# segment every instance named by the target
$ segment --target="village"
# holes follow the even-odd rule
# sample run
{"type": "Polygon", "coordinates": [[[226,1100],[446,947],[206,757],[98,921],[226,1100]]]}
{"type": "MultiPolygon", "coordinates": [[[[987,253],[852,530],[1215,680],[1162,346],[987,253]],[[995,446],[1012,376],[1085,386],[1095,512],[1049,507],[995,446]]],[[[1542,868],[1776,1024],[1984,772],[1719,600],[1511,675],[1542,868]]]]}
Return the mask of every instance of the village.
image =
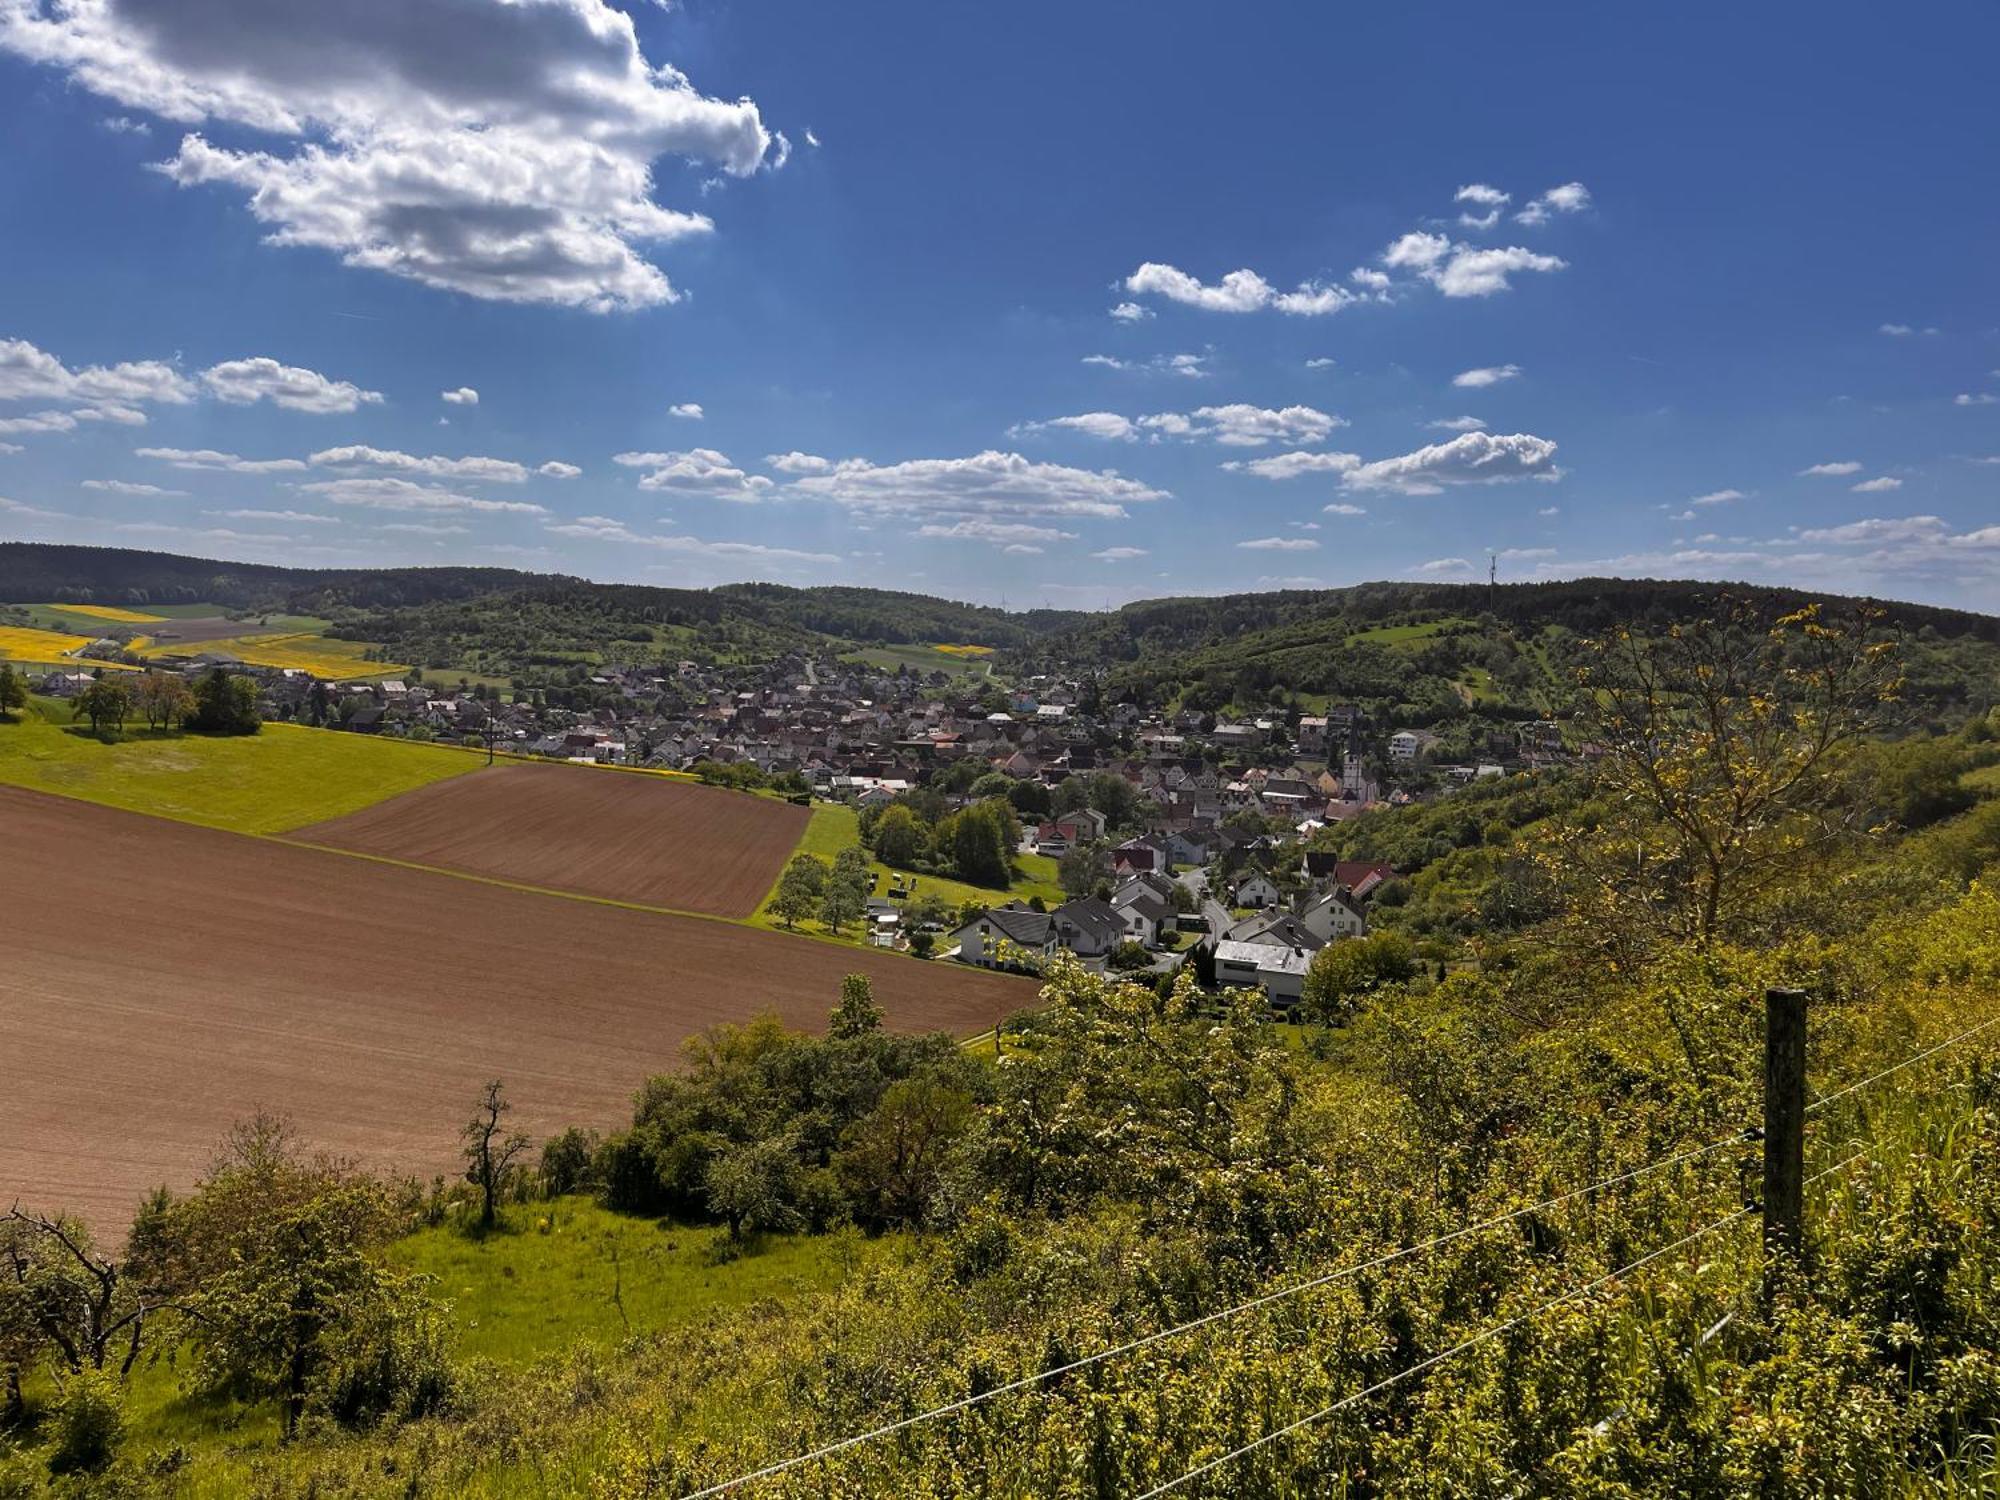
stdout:
{"type": "MultiPolygon", "coordinates": [[[[909,951],[918,926],[928,929],[915,950],[977,967],[1034,970],[1062,951],[1091,966],[1159,976],[1192,962],[1208,986],[1260,988],[1278,1008],[1295,1004],[1313,955],[1327,944],[1366,934],[1373,895],[1397,874],[1388,864],[1339,860],[1305,846],[1318,829],[1375,810],[1448,795],[1459,786],[1561,763],[1570,756],[1553,721],[1497,723],[1476,760],[1443,762],[1437,736],[1419,728],[1377,724],[1356,704],[1329,704],[1319,713],[1234,719],[1103,699],[1093,681],[1048,673],[1008,685],[989,675],[895,670],[837,657],[789,655],[755,666],[698,663],[598,668],[564,684],[510,693],[443,674],[327,682],[299,669],[255,666],[226,652],[194,650],[156,664],[195,677],[218,668],[255,680],[261,717],[346,732],[473,745],[510,756],[693,772],[720,783],[879,810],[928,789],[961,807],[1003,785],[1020,821],[1017,853],[1063,862],[1065,902],[1014,898],[912,921],[922,878],[898,876],[867,891],[863,930],[872,945],[909,951]],[[1123,783],[1110,816],[1079,790],[1108,776],[1123,783]]],[[[49,673],[38,686],[53,697],[76,694],[94,679],[82,670],[49,673]]]]}

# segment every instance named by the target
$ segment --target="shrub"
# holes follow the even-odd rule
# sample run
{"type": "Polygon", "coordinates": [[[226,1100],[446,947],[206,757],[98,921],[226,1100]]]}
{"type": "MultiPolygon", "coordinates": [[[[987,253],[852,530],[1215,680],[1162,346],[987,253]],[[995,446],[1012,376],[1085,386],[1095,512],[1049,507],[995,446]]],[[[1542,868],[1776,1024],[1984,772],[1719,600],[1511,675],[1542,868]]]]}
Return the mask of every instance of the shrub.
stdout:
{"type": "Polygon", "coordinates": [[[123,1396],[116,1378],[108,1372],[87,1368],[68,1377],[57,1400],[53,1416],[54,1438],[48,1466],[55,1473],[94,1472],[109,1463],[125,1431],[123,1396]]]}

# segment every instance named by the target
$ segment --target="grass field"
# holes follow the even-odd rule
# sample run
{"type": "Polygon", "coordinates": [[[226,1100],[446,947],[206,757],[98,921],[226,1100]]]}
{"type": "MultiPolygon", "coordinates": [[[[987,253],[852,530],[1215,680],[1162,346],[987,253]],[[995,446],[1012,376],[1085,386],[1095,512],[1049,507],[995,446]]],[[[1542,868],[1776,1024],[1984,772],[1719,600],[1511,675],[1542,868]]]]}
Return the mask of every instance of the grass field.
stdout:
{"type": "Polygon", "coordinates": [[[251,665],[299,669],[329,680],[406,675],[407,665],[368,661],[363,654],[373,648],[365,643],[332,639],[308,632],[271,634],[250,634],[195,642],[169,641],[154,643],[141,654],[152,656],[208,652],[231,653],[251,665]]]}
{"type": "Polygon", "coordinates": [[[502,1232],[480,1238],[452,1225],[423,1230],[397,1243],[391,1258],[402,1267],[436,1277],[435,1295],[451,1302],[464,1354],[517,1365],[581,1339],[612,1346],[629,1334],[644,1334],[690,1322],[712,1310],[830,1289],[897,1244],[893,1237],[870,1241],[857,1234],[826,1236],[765,1235],[735,1259],[728,1256],[726,1230],[718,1226],[689,1226],[610,1212],[585,1196],[507,1208],[502,1232]]]}
{"type": "Polygon", "coordinates": [[[844,654],[840,660],[870,665],[892,671],[902,665],[922,674],[940,670],[949,675],[990,675],[991,669],[986,657],[991,654],[989,648],[965,646],[938,646],[917,644],[878,646],[844,654]]]}
{"type": "Polygon", "coordinates": [[[481,758],[420,744],[270,723],[256,736],[222,738],[140,730],[111,745],[70,729],[68,705],[42,699],[17,723],[0,723],[0,783],[69,796],[110,806],[245,833],[277,833],[343,815],[420,786],[478,769],[481,758]]]}
{"type": "Polygon", "coordinates": [[[1347,644],[1373,644],[1395,649],[1415,649],[1427,643],[1448,628],[1474,623],[1457,617],[1425,622],[1379,626],[1348,636],[1347,644]]]}
{"type": "MultiPolygon", "coordinates": [[[[1051,907],[1066,899],[1057,880],[1056,861],[1042,855],[1016,855],[1020,877],[1004,892],[938,876],[914,876],[918,895],[936,894],[957,907],[969,903],[998,904],[1009,899],[1027,900],[1039,895],[1051,907]]],[[[830,862],[842,848],[860,845],[857,810],[844,804],[815,802],[808,827],[792,854],[809,853],[830,862]]],[[[892,870],[879,861],[870,860],[876,893],[887,892],[892,870]]],[[[783,930],[781,924],[769,914],[769,894],[750,922],[774,930],[783,930]]],[[[862,944],[859,923],[839,934],[839,940],[862,944]]],[[[797,929],[833,938],[817,920],[804,923],[797,929]]]]}

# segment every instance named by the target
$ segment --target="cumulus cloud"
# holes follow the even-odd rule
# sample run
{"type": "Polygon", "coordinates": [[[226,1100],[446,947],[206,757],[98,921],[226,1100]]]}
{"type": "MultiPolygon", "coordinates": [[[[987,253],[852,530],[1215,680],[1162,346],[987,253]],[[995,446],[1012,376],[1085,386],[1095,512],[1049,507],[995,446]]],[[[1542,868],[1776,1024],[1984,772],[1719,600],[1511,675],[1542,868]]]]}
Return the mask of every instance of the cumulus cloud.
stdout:
{"type": "Polygon", "coordinates": [[[2000,397],[1989,392],[1961,393],[1954,397],[1954,404],[1961,407],[1986,406],[2000,404],[2000,397]]]}
{"type": "Polygon", "coordinates": [[[236,508],[223,510],[204,510],[203,515],[229,519],[271,521],[299,524],[340,525],[338,517],[286,509],[236,508]]]}
{"type": "Polygon", "coordinates": [[[100,492],[139,497],[179,497],[187,495],[187,491],[160,487],[152,484],[113,480],[92,479],[81,481],[81,488],[100,492]]]}
{"type": "Polygon", "coordinates": [[[1413,271],[1450,298],[1482,297],[1511,289],[1510,276],[1520,272],[1550,272],[1566,268],[1566,261],[1521,247],[1483,248],[1455,242],[1445,235],[1416,230],[1399,237],[1382,253],[1381,262],[1389,268],[1413,271]]]}
{"type": "Polygon", "coordinates": [[[824,474],[832,472],[836,465],[833,459],[794,450],[786,453],[766,455],[764,460],[767,466],[786,474],[824,474]]]}
{"type": "Polygon", "coordinates": [[[1032,461],[1016,453],[988,450],[969,457],[910,460],[881,466],[862,459],[845,459],[825,471],[804,474],[787,486],[787,493],[828,501],[860,513],[882,516],[1029,518],[1061,516],[1123,518],[1127,506],[1165,499],[1169,493],[1109,470],[1089,470],[1032,461]]]}
{"type": "Polygon", "coordinates": [[[1498,221],[1501,211],[1511,200],[1511,194],[1482,183],[1460,186],[1454,197],[1454,202],[1473,204],[1485,210],[1482,214],[1468,210],[1460,213],[1459,222],[1466,227],[1483,230],[1491,228],[1498,221]]]}
{"type": "Polygon", "coordinates": [[[318,495],[334,505],[405,511],[455,511],[479,513],[545,515],[545,507],[528,502],[496,500],[466,495],[433,485],[425,485],[397,476],[348,478],[308,483],[298,486],[302,492],[318,495]]]}
{"type": "Polygon", "coordinates": [[[1236,542],[1235,546],[1241,550],[1300,552],[1318,550],[1320,544],[1313,538],[1267,536],[1236,542]]]}
{"type": "Polygon", "coordinates": [[[1148,549],[1129,546],[1114,546],[1091,553],[1091,557],[1099,561],[1114,562],[1132,560],[1149,555],[1148,549]]]}
{"type": "Polygon", "coordinates": [[[468,386],[461,387],[440,392],[440,398],[448,404],[461,405],[478,405],[480,395],[476,389],[468,386]]]}
{"type": "Polygon", "coordinates": [[[1121,322],[1134,323],[1146,320],[1154,316],[1153,310],[1141,304],[1129,300],[1117,304],[1109,310],[1109,316],[1121,322]]]}
{"type": "Polygon", "coordinates": [[[395,523],[383,523],[378,530],[388,533],[410,534],[436,537],[441,536],[467,534],[471,528],[454,523],[399,522],[395,523]]]}
{"type": "Polygon", "coordinates": [[[1232,460],[1221,465],[1224,470],[1245,472],[1269,480],[1285,480],[1318,473],[1344,474],[1360,466],[1362,461],[1359,455],[1343,452],[1321,452],[1291,451],[1284,453],[1252,460],[1232,460]]]}
{"type": "Polygon", "coordinates": [[[1904,323],[1886,322],[1879,326],[1879,333],[1889,337],[1904,338],[1918,336],[1936,336],[1941,332],[1937,327],[1931,326],[1919,327],[1904,323]]]}
{"type": "Polygon", "coordinates": [[[1022,522],[1003,522],[982,518],[968,518],[949,523],[927,523],[918,528],[919,537],[975,540],[1009,548],[1031,545],[1040,550],[1039,544],[1062,540],[1075,540],[1076,533],[1048,526],[1022,522]]]}
{"type": "Polygon", "coordinates": [[[631,18],[606,0],[546,0],[516,4],[439,0],[414,7],[401,0],[217,0],[191,8],[180,0],[90,0],[46,6],[13,0],[0,8],[0,48],[61,71],[93,93],[180,124],[242,126],[276,139],[275,149],[233,149],[189,133],[161,170],[180,185],[215,183],[239,189],[274,244],[323,248],[356,265],[483,298],[609,309],[668,303],[679,295],[635,246],[710,231],[710,220],[655,204],[651,163],[664,155],[684,156],[742,177],[778,160],[782,148],[752,102],[706,98],[680,72],[643,56],[631,18]]]}
{"type": "Polygon", "coordinates": [[[1189,353],[1180,353],[1171,355],[1159,355],[1143,360],[1131,360],[1109,355],[1095,354],[1082,357],[1081,363],[1127,372],[1154,374],[1165,374],[1194,379],[1205,378],[1210,372],[1205,368],[1208,356],[1189,353]]]}
{"type": "Polygon", "coordinates": [[[1198,408],[1189,413],[1163,412],[1129,419],[1117,413],[1095,412],[1019,424],[1009,431],[1012,436],[1030,435],[1051,429],[1063,429],[1106,440],[1132,441],[1142,435],[1158,440],[1169,438],[1206,439],[1228,446],[1260,446],[1273,441],[1312,443],[1323,441],[1332,430],[1346,424],[1343,418],[1301,405],[1272,409],[1238,403],[1198,408]]]}
{"type": "Polygon", "coordinates": [[[1426,424],[1429,428],[1458,432],[1476,431],[1485,429],[1488,424],[1482,419],[1467,414],[1452,418],[1437,419],[1426,424]]]}
{"type": "Polygon", "coordinates": [[[705,413],[701,404],[696,402],[681,402],[668,407],[669,415],[683,420],[704,420],[705,413]]]}
{"type": "Polygon", "coordinates": [[[1439,575],[1468,574],[1474,571],[1473,565],[1468,559],[1457,557],[1448,557],[1429,560],[1415,566],[1411,571],[1422,575],[1439,575]]]}
{"type": "Polygon", "coordinates": [[[1865,494],[1892,491],[1902,487],[1903,481],[1899,478],[1888,476],[1881,476],[1860,482],[1850,487],[1852,492],[1865,494]]]}
{"type": "Polygon", "coordinates": [[[251,404],[267,399],[281,408],[324,415],[351,413],[363,404],[379,404],[385,398],[378,392],[364,390],[349,382],[334,380],[310,369],[285,365],[266,356],[222,362],[202,372],[202,382],[215,397],[231,404],[251,404]]]}
{"type": "Polygon", "coordinates": [[[1361,298],[1345,288],[1307,281],[1290,292],[1281,292],[1254,271],[1241,269],[1225,274],[1217,284],[1205,284],[1189,273],[1169,264],[1146,262],[1124,280],[1125,291],[1138,295],[1150,294],[1202,310],[1242,314],[1272,309],[1295,316],[1331,315],[1361,298]]]}
{"type": "Polygon", "coordinates": [[[1336,367],[1337,362],[1333,357],[1310,357],[1304,362],[1305,368],[1309,370],[1319,370],[1336,367]]]}
{"type": "Polygon", "coordinates": [[[1542,224],[1555,215],[1581,212],[1589,207],[1592,200],[1588,189],[1579,182],[1571,182],[1551,189],[1533,199],[1515,215],[1516,222],[1532,226],[1542,224]]]}
{"type": "Polygon", "coordinates": [[[1021,423],[1009,430],[1009,436],[1028,435],[1052,429],[1065,430],[1104,440],[1131,441],[1137,438],[1139,430],[1133,421],[1117,413],[1095,411],[1040,421],[1021,423]]]}
{"type": "Polygon", "coordinates": [[[1873,545],[1931,540],[1947,536],[1950,529],[1942,519],[1932,514],[1896,518],[1869,518],[1832,527],[1809,529],[1797,533],[1797,541],[1816,544],[1873,545]]]}
{"type": "Polygon", "coordinates": [[[1366,514],[1366,507],[1344,502],[1334,502],[1323,507],[1323,513],[1344,517],[1353,517],[1366,514]]]}
{"type": "Polygon", "coordinates": [[[545,523],[544,530],[554,535],[633,546],[639,546],[682,555],[724,559],[742,559],[771,564],[830,564],[840,562],[839,555],[744,542],[703,540],[683,534],[639,533],[611,517],[583,516],[572,521],[545,523]]]}
{"type": "Polygon", "coordinates": [[[78,425],[77,416],[70,412],[50,410],[18,417],[0,418],[0,434],[26,434],[73,431],[78,425]]]}
{"type": "Polygon", "coordinates": [[[135,361],[70,369],[63,361],[24,339],[0,339],[0,399],[87,403],[105,402],[125,406],[144,403],[186,404],[195,398],[195,385],[170,364],[160,361],[135,361]]]}
{"type": "Polygon", "coordinates": [[[1747,498],[1746,493],[1734,488],[1727,488],[1692,497],[1688,503],[1697,507],[1710,507],[1732,503],[1747,498]]]}
{"type": "Polygon", "coordinates": [[[1559,474],[1552,461],[1557,445],[1551,440],[1525,434],[1502,435],[1474,432],[1406,454],[1360,465],[1343,476],[1343,486],[1353,489],[1377,489],[1413,495],[1436,493],[1448,485],[1501,483],[1527,479],[1555,479],[1559,474]]]}
{"type": "Polygon", "coordinates": [[[648,470],[638,481],[640,489],[742,503],[756,503],[775,483],[766,476],[750,474],[732,464],[727,455],[708,447],[681,451],[655,452],[627,452],[614,455],[614,463],[648,470]]]}
{"type": "Polygon", "coordinates": [[[219,471],[249,474],[265,474],[302,471],[308,467],[304,461],[292,458],[255,460],[242,458],[236,454],[209,449],[190,450],[161,447],[143,447],[135,450],[135,456],[167,462],[182,469],[219,471]]]}
{"type": "Polygon", "coordinates": [[[375,468],[439,478],[508,483],[523,483],[528,477],[527,467],[517,462],[478,455],[450,458],[439,455],[418,456],[395,450],[384,450],[365,445],[344,445],[313,452],[308,461],[315,466],[334,468],[375,468]]]}
{"type": "Polygon", "coordinates": [[[1837,477],[1851,475],[1860,471],[1863,466],[1859,461],[1831,461],[1814,464],[1800,471],[1801,476],[1837,477]]]}
{"type": "Polygon", "coordinates": [[[560,479],[568,479],[578,477],[583,471],[579,466],[558,460],[549,460],[538,466],[536,472],[545,477],[560,479]]]}
{"type": "Polygon", "coordinates": [[[1505,365],[1473,368],[1461,372],[1453,377],[1452,383],[1454,387],[1478,389],[1490,387],[1519,377],[1522,372],[1520,366],[1510,363],[1505,365]]]}

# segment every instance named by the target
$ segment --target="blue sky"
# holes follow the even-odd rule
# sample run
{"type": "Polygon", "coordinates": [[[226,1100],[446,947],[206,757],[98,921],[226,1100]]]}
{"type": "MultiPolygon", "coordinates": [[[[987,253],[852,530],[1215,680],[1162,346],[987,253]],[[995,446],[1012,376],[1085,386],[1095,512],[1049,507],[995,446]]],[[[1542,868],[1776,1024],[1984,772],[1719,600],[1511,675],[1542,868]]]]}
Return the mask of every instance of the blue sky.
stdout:
{"type": "Polygon", "coordinates": [[[1136,597],[1398,578],[1532,578],[1594,573],[1752,579],[1992,608],[2000,588],[2000,223],[1991,78],[2000,20],[1989,7],[1689,8],[1267,5],[1238,16],[1197,5],[612,4],[581,0],[0,0],[0,498],[0,537],[82,541],[304,565],[488,562],[655,584],[858,582],[1010,604],[1096,607],[1136,597]]]}

